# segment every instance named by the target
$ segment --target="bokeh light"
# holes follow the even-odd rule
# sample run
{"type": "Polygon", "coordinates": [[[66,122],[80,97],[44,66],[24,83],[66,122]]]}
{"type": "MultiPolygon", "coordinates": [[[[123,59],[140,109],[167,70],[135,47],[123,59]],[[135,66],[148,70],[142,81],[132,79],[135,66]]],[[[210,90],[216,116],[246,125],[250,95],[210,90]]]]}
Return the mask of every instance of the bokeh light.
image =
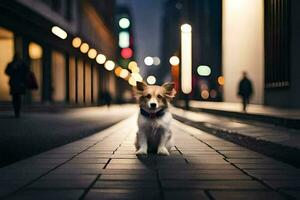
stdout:
{"type": "Polygon", "coordinates": [[[124,79],[128,77],[129,73],[130,72],[126,69],[122,69],[119,76],[124,79]]]}
{"type": "Polygon", "coordinates": [[[179,65],[180,61],[178,57],[176,56],[172,56],[169,60],[170,64],[174,66],[177,65],[179,65]]]}
{"type": "Polygon", "coordinates": [[[79,37],[75,37],[72,41],[72,46],[75,48],[79,48],[82,42],[80,38],[79,37]]]}
{"type": "Polygon", "coordinates": [[[224,85],[225,84],[225,80],[223,76],[219,76],[217,80],[218,80],[219,85],[224,85]]]}
{"type": "Polygon", "coordinates": [[[133,86],[136,86],[136,82],[133,77],[130,77],[128,81],[129,84],[133,86]]]}
{"type": "Polygon", "coordinates": [[[112,71],[114,68],[115,67],[115,63],[111,60],[107,60],[105,63],[104,68],[105,66],[105,69],[109,70],[107,71],[112,71]]]}
{"type": "Polygon", "coordinates": [[[142,82],[143,80],[142,76],[138,73],[132,73],[131,76],[135,81],[142,82]]]}
{"type": "Polygon", "coordinates": [[[209,94],[208,90],[205,90],[201,91],[201,97],[204,99],[208,99],[209,98],[209,94]]]}
{"type": "Polygon", "coordinates": [[[99,64],[104,64],[106,60],[106,56],[102,54],[98,54],[96,58],[96,62],[99,64]]]}
{"type": "Polygon", "coordinates": [[[153,64],[157,66],[160,65],[161,62],[159,57],[153,57],[153,64]]]}
{"type": "Polygon", "coordinates": [[[129,27],[130,26],[130,22],[129,19],[124,17],[125,18],[121,18],[119,21],[119,27],[123,29],[125,29],[129,27]]]}
{"type": "Polygon", "coordinates": [[[145,65],[149,66],[153,65],[154,61],[152,57],[148,56],[146,57],[145,57],[144,61],[145,65]]]}
{"type": "Polygon", "coordinates": [[[87,53],[89,49],[89,45],[86,43],[82,43],[80,47],[80,51],[83,53],[87,53]]]}
{"type": "Polygon", "coordinates": [[[211,74],[211,70],[209,66],[204,65],[200,65],[199,67],[198,65],[197,72],[200,76],[209,76],[211,74]]]}
{"type": "Polygon", "coordinates": [[[120,76],[122,69],[120,66],[116,68],[115,69],[114,71],[116,76],[120,76]]]}
{"type": "Polygon", "coordinates": [[[148,84],[151,85],[155,84],[156,83],[156,79],[155,76],[151,75],[146,78],[148,79],[146,79],[148,84]]]}
{"type": "Polygon", "coordinates": [[[121,55],[124,59],[128,59],[132,57],[133,56],[133,52],[131,48],[125,48],[121,50],[121,55]]]}
{"type": "Polygon", "coordinates": [[[88,57],[92,59],[96,58],[97,54],[97,51],[94,49],[90,49],[88,52],[88,57]]]}

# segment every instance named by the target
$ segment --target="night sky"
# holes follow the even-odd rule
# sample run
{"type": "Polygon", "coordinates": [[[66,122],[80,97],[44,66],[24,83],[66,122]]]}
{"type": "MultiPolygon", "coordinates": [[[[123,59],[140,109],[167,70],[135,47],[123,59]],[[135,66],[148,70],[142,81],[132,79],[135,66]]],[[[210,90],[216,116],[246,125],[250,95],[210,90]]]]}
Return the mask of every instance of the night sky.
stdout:
{"type": "Polygon", "coordinates": [[[136,59],[141,69],[141,73],[144,77],[152,73],[152,72],[156,66],[150,66],[152,67],[145,66],[143,61],[146,56],[152,56],[152,57],[156,56],[160,57],[161,49],[160,51],[161,35],[161,22],[163,11],[163,5],[166,0],[117,0],[117,5],[125,5],[131,10],[133,19],[133,28],[135,40],[136,59]]]}

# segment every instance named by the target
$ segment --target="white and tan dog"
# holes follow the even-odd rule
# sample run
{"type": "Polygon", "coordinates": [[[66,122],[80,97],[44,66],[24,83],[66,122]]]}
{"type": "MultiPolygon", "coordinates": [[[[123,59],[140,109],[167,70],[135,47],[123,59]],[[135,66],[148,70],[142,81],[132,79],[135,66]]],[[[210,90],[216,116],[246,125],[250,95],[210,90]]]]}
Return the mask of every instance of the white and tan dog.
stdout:
{"type": "Polygon", "coordinates": [[[169,101],[173,99],[176,93],[174,87],[174,83],[166,83],[161,86],[155,85],[148,85],[142,82],[137,82],[136,95],[140,108],[138,119],[138,130],[135,144],[137,149],[136,154],[139,155],[146,154],[149,152],[156,153],[162,155],[170,155],[170,150],[174,145],[174,140],[170,129],[170,125],[172,120],[172,116],[168,109],[169,101]]]}

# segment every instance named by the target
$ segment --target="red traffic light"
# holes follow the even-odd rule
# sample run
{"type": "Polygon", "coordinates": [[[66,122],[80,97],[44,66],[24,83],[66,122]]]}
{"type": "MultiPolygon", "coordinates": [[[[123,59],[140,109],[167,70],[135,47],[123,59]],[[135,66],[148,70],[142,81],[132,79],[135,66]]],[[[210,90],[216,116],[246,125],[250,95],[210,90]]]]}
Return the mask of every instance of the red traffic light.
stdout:
{"type": "Polygon", "coordinates": [[[121,50],[121,55],[124,59],[128,59],[132,57],[133,56],[133,52],[131,48],[125,48],[121,50]]]}

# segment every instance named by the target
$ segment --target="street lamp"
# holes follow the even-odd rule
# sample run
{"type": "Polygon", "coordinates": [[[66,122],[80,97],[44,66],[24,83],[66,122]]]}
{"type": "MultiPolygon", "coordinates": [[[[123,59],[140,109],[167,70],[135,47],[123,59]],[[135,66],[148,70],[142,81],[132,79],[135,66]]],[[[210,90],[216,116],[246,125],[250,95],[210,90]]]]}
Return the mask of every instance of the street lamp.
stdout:
{"type": "Polygon", "coordinates": [[[183,24],[181,27],[181,87],[183,94],[187,94],[191,93],[192,89],[192,27],[188,24],[183,24]]]}

